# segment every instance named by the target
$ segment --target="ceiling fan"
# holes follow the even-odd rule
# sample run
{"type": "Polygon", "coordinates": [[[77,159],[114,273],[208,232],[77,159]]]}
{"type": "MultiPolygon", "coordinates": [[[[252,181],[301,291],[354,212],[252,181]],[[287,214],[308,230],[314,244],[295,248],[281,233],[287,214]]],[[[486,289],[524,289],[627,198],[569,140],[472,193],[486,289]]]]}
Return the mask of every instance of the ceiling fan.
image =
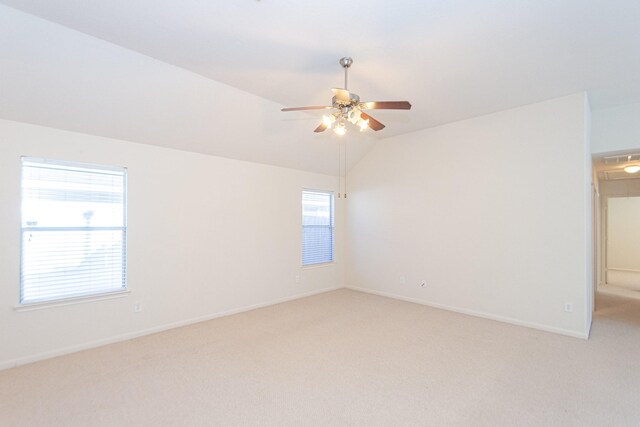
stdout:
{"type": "Polygon", "coordinates": [[[337,110],[330,114],[324,115],[321,124],[313,131],[317,133],[322,132],[333,127],[335,133],[343,136],[346,132],[346,123],[347,121],[359,127],[361,131],[371,128],[375,131],[381,131],[385,126],[365,112],[365,110],[385,109],[392,110],[407,110],[411,109],[411,104],[407,101],[384,101],[362,102],[357,94],[349,92],[347,88],[348,78],[348,69],[354,63],[351,57],[345,57],[340,59],[339,63],[344,68],[345,76],[345,81],[344,88],[332,88],[333,95],[331,106],[315,106],[284,108],[280,111],[286,112],[291,111],[316,110],[337,110]]]}

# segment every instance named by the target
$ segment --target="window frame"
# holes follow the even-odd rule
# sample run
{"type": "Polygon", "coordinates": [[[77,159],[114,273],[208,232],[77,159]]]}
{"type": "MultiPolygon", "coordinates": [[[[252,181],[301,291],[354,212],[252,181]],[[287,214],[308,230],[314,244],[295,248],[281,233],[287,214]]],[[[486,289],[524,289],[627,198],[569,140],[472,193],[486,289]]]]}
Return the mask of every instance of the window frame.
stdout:
{"type": "MultiPolygon", "coordinates": [[[[128,168],[124,166],[88,162],[72,161],[22,155],[20,159],[20,217],[19,234],[20,238],[19,263],[18,304],[14,307],[18,311],[28,311],[41,308],[70,305],[79,303],[118,298],[126,296],[130,293],[127,271],[127,236],[128,232],[127,219],[128,179],[128,168]],[[122,230],[122,287],[117,289],[101,291],[79,295],[74,295],[42,300],[24,302],[24,255],[25,251],[24,242],[25,229],[35,228],[24,224],[24,214],[22,210],[25,195],[23,186],[25,162],[30,162],[55,165],[61,169],[74,168],[97,171],[113,171],[122,173],[122,204],[123,218],[122,227],[109,227],[115,229],[122,230]]],[[[45,229],[50,228],[72,229],[70,228],[90,229],[94,228],[98,230],[105,227],[41,227],[45,229]]]]}
{"type": "Polygon", "coordinates": [[[332,190],[321,190],[313,188],[302,188],[301,197],[301,237],[300,241],[301,245],[301,251],[300,256],[301,268],[305,269],[321,267],[331,265],[335,263],[335,192],[332,190]],[[304,196],[305,192],[325,194],[330,195],[330,226],[325,226],[331,230],[331,259],[327,261],[316,262],[307,264],[304,263],[304,232],[305,224],[303,223],[304,213],[304,196]]]}

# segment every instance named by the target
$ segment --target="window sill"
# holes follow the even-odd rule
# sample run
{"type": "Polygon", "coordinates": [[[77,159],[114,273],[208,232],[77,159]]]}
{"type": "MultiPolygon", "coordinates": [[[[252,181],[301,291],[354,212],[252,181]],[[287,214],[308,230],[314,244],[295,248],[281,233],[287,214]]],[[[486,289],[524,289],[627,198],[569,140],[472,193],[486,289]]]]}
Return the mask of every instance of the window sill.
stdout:
{"type": "Polygon", "coordinates": [[[301,266],[302,271],[303,270],[321,268],[328,267],[336,265],[336,263],[335,261],[331,261],[331,262],[320,263],[316,264],[305,265],[301,266]]]}
{"type": "Polygon", "coordinates": [[[97,301],[115,299],[125,297],[130,293],[130,290],[121,290],[123,291],[118,291],[100,294],[66,299],[53,301],[49,301],[21,304],[14,306],[14,310],[18,312],[24,312],[57,307],[79,304],[97,301]]]}

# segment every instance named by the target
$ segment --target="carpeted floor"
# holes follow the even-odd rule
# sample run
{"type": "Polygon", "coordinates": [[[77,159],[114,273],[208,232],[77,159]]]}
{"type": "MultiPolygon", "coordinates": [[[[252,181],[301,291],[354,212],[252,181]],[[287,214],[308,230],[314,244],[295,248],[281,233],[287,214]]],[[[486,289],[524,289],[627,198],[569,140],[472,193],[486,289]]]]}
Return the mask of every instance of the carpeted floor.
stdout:
{"type": "Polygon", "coordinates": [[[590,341],[580,340],[348,290],[342,290],[227,317],[0,372],[0,426],[156,426],[275,425],[313,426],[319,425],[548,426],[640,426],[640,301],[600,295],[590,341]]]}

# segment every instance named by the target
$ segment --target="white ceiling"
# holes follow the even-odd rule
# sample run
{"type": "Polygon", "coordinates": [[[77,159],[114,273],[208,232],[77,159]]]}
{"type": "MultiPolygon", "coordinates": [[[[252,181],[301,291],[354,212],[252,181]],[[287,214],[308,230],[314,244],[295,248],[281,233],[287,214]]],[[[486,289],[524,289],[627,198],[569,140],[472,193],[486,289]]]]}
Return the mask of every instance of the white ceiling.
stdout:
{"type": "MultiPolygon", "coordinates": [[[[342,85],[343,75],[337,59],[346,55],[354,58],[349,87],[365,100],[409,100],[414,106],[410,112],[377,111],[374,116],[388,126],[376,136],[391,136],[585,90],[589,93],[592,109],[601,109],[640,101],[640,3],[636,0],[412,0],[325,1],[265,0],[222,1],[200,0],[162,1],[152,0],[0,0],[1,3],[224,83],[284,106],[326,104],[331,98],[329,88],[342,85]]],[[[305,121],[303,114],[277,120],[305,121]]],[[[316,121],[309,119],[304,127],[311,133],[316,121]]]]}
{"type": "Polygon", "coordinates": [[[348,167],[352,166],[372,147],[376,140],[358,132],[352,132],[339,139],[331,132],[316,134],[312,132],[319,122],[318,117],[298,112],[287,114],[280,112],[281,105],[213,80],[96,38],[4,6],[0,6],[0,118],[101,136],[236,159],[334,175],[338,173],[339,144],[348,141],[348,167]]]}

